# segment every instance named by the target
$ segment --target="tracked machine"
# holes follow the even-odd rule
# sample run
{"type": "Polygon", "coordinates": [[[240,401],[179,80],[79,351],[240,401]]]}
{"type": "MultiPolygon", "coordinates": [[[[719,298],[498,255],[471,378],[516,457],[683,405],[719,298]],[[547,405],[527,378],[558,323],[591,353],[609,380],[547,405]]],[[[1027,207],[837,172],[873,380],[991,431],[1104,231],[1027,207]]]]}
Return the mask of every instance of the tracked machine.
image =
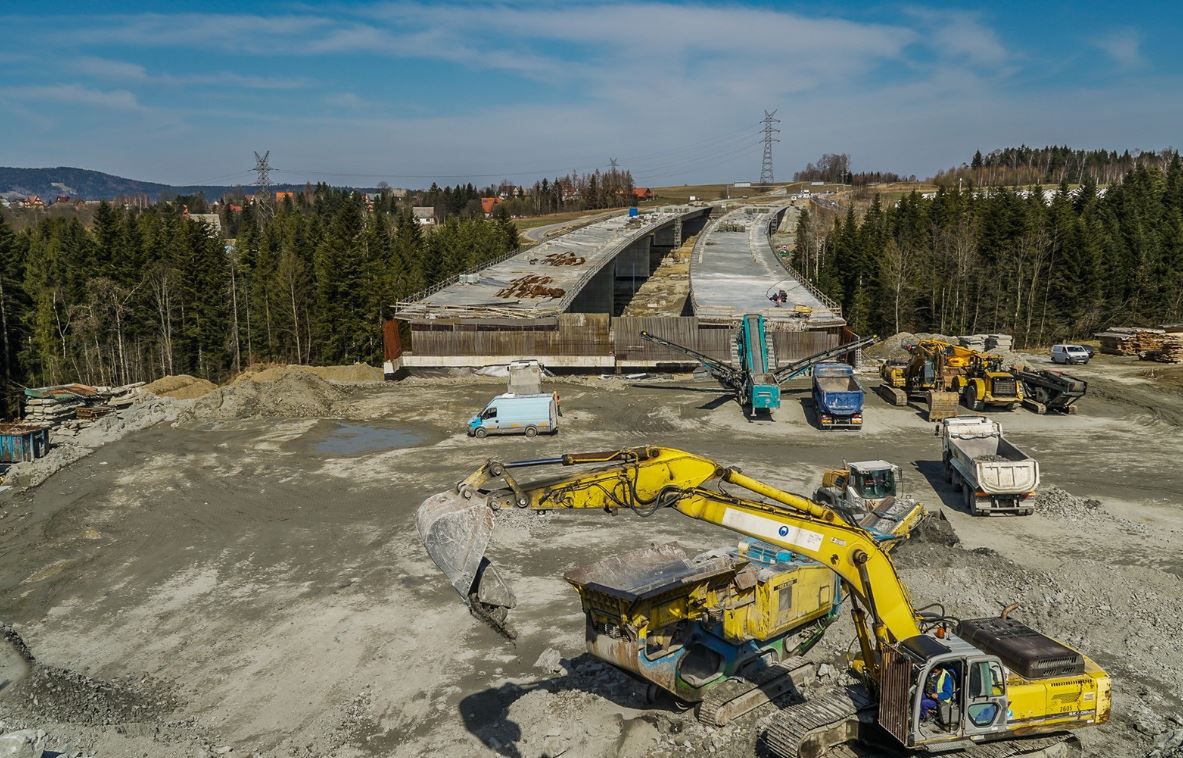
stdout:
{"type": "Polygon", "coordinates": [[[934,422],[957,416],[959,400],[972,410],[981,410],[986,407],[1013,407],[1023,401],[1022,387],[1014,375],[1001,367],[1001,359],[940,340],[923,340],[907,347],[912,356],[906,361],[889,361],[880,367],[882,382],[877,389],[878,393],[894,405],[903,406],[913,399],[925,402],[929,420],[934,422]]]}
{"type": "Polygon", "coordinates": [[[754,413],[770,413],[781,406],[780,385],[807,372],[817,363],[838,358],[874,344],[877,337],[860,338],[849,343],[821,351],[778,368],[773,343],[764,317],[759,314],[747,314],[741,318],[739,327],[732,341],[734,362],[717,360],[690,348],[642,331],[641,338],[682,353],[698,363],[726,389],[730,391],[745,410],[754,413]]]}
{"type": "MultiPolygon", "coordinates": [[[[850,667],[860,683],[811,692],[806,700],[792,670],[772,671],[781,708],[764,722],[758,741],[766,754],[794,758],[814,758],[853,739],[906,751],[942,752],[959,749],[972,756],[1034,755],[1075,745],[1069,730],[1107,722],[1112,707],[1109,675],[1084,655],[1007,617],[955,620],[939,610],[914,608],[884,545],[872,533],[833,508],[781,490],[699,456],[669,448],[647,447],[601,453],[577,454],[509,463],[490,461],[455,486],[424,501],[417,515],[419,532],[430,555],[475,615],[504,630],[516,597],[485,555],[499,509],[631,511],[646,518],[668,509],[721,527],[826,568],[848,596],[859,650],[850,667]],[[940,669],[955,678],[954,698],[931,710],[922,702],[927,681],[940,669]],[[517,480],[523,469],[594,466],[531,484],[517,480]]],[[[598,627],[589,624],[589,644],[614,644],[654,661],[685,648],[688,637],[669,632],[695,613],[688,604],[668,605],[670,624],[655,626],[651,619],[629,614],[644,591],[644,585],[604,606],[598,627]]],[[[701,678],[726,668],[724,662],[704,654],[696,657],[692,674],[701,678]]],[[[787,661],[769,656],[742,676],[754,679],[787,661]]]]}

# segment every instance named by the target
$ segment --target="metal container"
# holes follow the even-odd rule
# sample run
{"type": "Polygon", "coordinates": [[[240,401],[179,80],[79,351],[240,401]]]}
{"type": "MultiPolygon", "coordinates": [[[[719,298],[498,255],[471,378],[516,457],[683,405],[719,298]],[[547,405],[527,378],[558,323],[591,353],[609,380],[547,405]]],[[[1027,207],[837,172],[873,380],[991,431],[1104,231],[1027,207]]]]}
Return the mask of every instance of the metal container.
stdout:
{"type": "Polygon", "coordinates": [[[45,456],[49,448],[49,432],[47,428],[21,424],[0,424],[0,463],[14,463],[30,461],[45,456]]]}

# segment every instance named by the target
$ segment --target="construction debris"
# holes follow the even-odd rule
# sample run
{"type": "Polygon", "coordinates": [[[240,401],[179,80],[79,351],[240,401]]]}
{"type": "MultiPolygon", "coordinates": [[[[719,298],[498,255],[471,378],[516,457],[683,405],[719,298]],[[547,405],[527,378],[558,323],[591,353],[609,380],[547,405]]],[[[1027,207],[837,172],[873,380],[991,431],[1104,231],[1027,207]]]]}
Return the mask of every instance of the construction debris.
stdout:
{"type": "Polygon", "coordinates": [[[567,251],[559,253],[552,253],[545,256],[541,261],[552,266],[576,266],[586,264],[586,257],[582,256],[577,256],[572,252],[567,251]]]}
{"type": "Polygon", "coordinates": [[[510,281],[508,285],[495,294],[500,298],[511,299],[515,298],[519,299],[540,297],[561,298],[565,293],[564,288],[544,286],[554,281],[552,277],[540,275],[526,275],[510,281]]]}
{"type": "Polygon", "coordinates": [[[143,383],[130,384],[117,387],[97,387],[75,383],[46,387],[25,389],[25,422],[33,424],[42,424],[53,427],[76,418],[92,420],[105,412],[88,410],[105,406],[116,400],[122,400],[130,396],[133,391],[141,387],[143,383]]]}

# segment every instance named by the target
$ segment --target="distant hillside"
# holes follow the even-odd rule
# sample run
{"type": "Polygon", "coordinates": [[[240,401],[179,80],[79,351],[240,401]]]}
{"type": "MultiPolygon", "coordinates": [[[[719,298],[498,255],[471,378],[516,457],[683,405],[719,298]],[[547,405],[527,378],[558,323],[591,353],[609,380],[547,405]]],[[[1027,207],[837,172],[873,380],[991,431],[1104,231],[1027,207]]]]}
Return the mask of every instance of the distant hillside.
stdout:
{"type": "MultiPolygon", "coordinates": [[[[121,196],[146,195],[154,201],[181,195],[202,194],[211,201],[228,192],[239,190],[240,186],[175,186],[126,178],[92,170],[69,167],[45,168],[24,168],[0,167],[0,195],[13,194],[24,196],[35,194],[48,201],[60,194],[90,200],[110,200],[121,196]]],[[[273,185],[276,191],[297,190],[304,185],[273,185]]],[[[247,186],[245,191],[250,192],[254,189],[247,186]]]]}

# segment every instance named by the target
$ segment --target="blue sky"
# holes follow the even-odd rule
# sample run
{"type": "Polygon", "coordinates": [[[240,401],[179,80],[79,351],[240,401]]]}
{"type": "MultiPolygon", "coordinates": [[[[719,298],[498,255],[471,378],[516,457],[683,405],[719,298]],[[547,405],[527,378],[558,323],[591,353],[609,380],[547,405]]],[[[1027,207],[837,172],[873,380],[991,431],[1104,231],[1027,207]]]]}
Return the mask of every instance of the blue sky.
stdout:
{"type": "Polygon", "coordinates": [[[419,186],[468,180],[479,184],[606,167],[612,156],[648,185],[753,179],[760,173],[758,123],[764,109],[778,109],[782,140],[774,151],[778,179],[825,152],[849,152],[856,169],[928,174],[993,148],[1022,143],[1117,148],[1179,147],[1183,115],[1183,4],[1094,2],[894,3],[784,2],[397,2],[259,3],[214,1],[199,3],[73,2],[0,4],[0,166],[77,166],[173,184],[248,182],[255,150],[270,150],[279,181],[419,186]]]}

